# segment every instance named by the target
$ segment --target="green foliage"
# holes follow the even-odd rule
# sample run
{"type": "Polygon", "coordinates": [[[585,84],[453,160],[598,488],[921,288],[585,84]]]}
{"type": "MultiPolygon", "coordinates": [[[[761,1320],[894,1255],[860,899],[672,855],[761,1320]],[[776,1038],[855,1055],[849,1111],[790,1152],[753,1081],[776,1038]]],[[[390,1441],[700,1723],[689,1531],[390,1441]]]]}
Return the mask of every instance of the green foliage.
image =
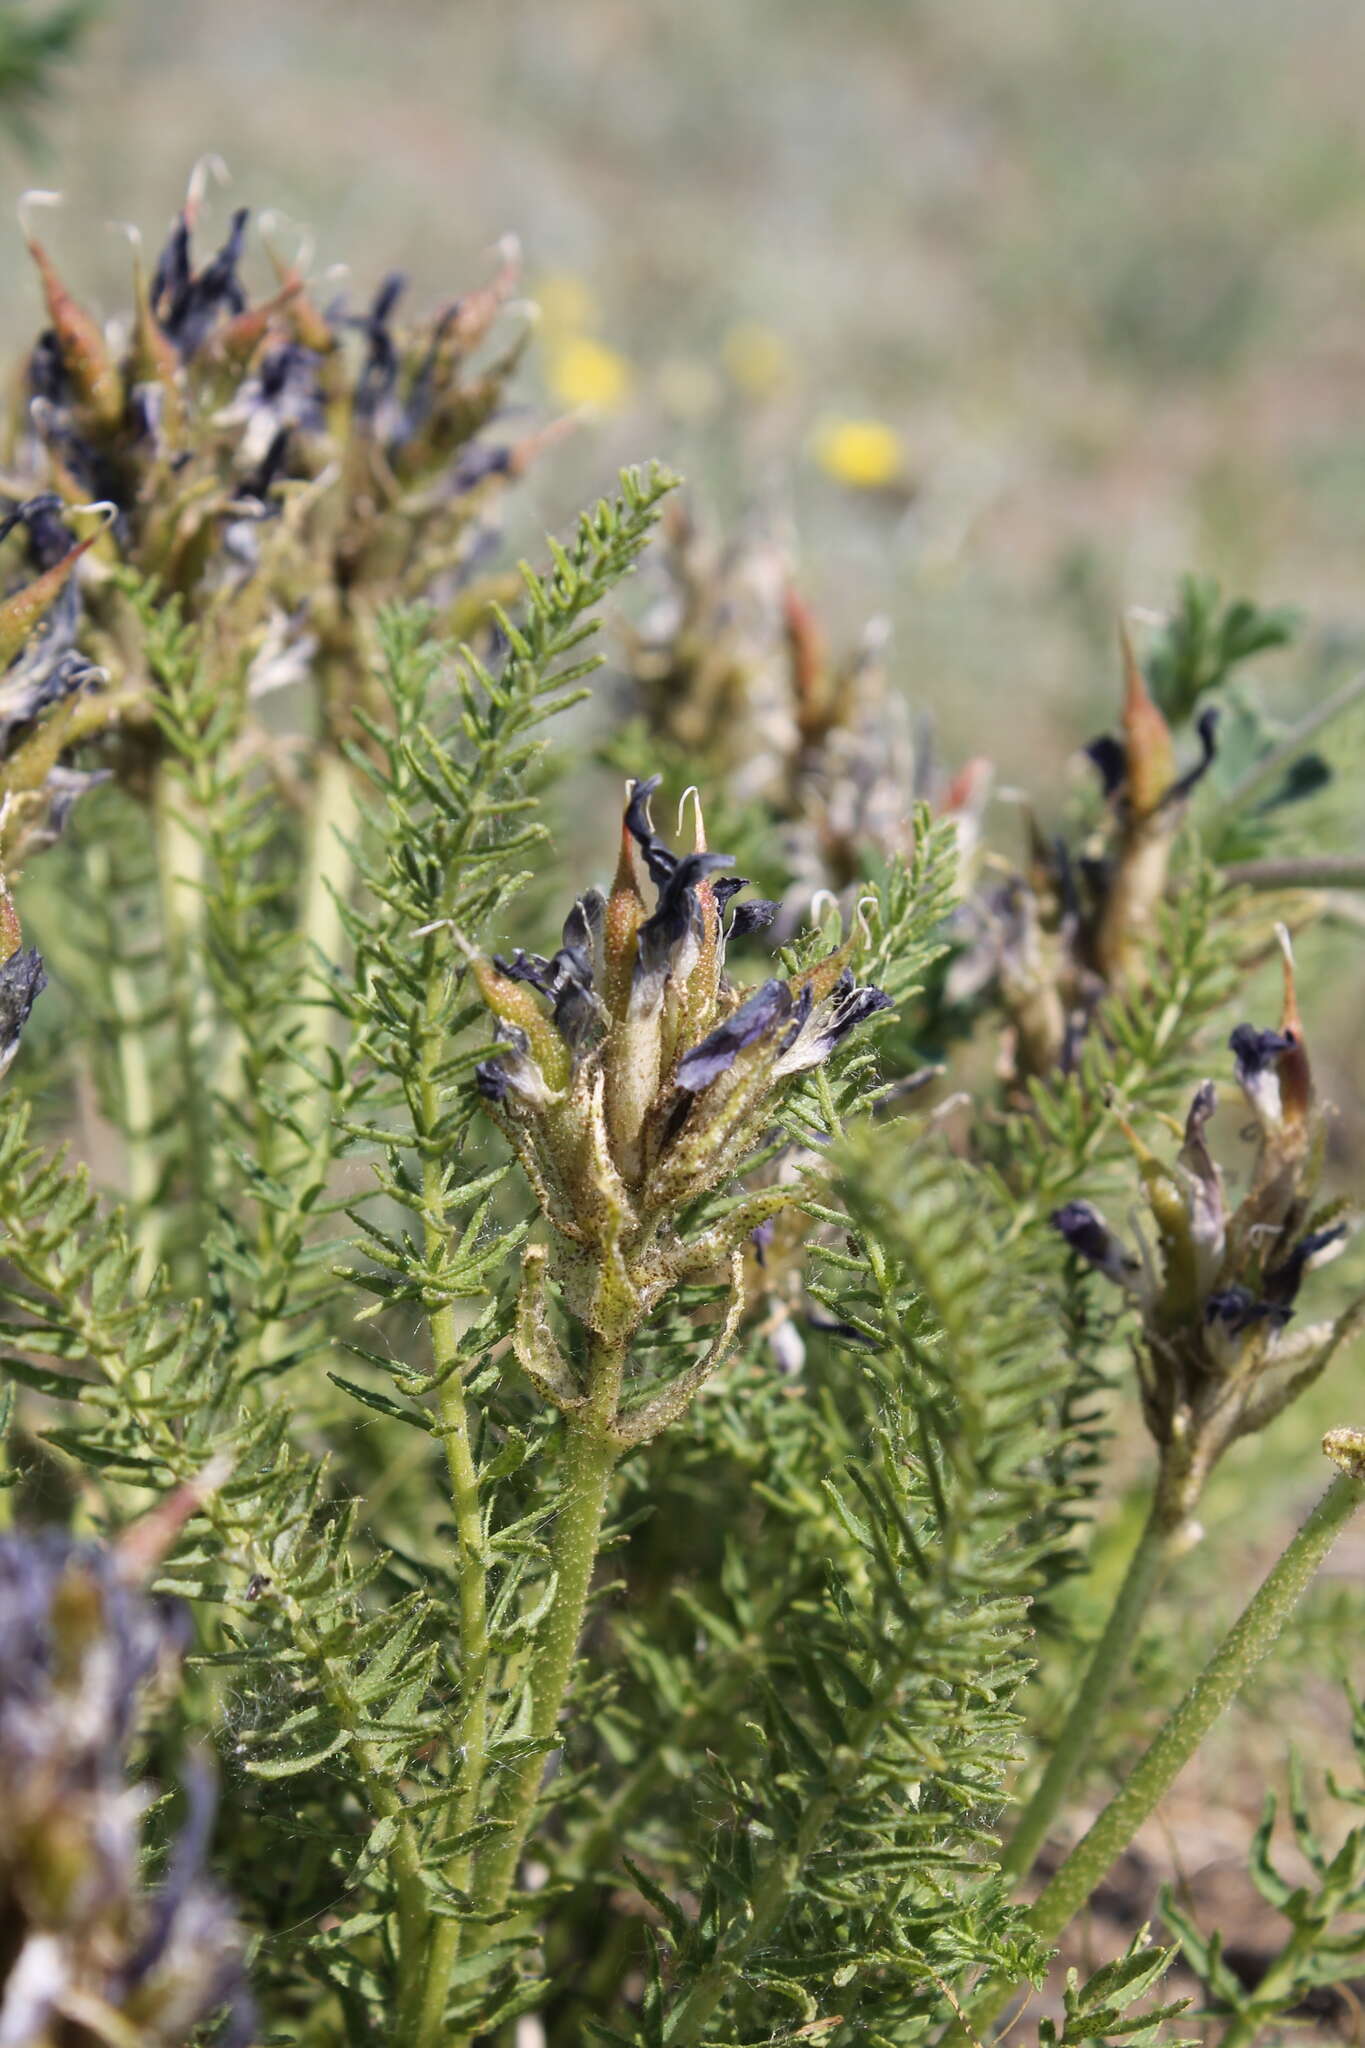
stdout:
{"type": "Polygon", "coordinates": [[[19,0],[0,12],[0,118],[26,146],[32,146],[36,136],[34,117],[37,107],[51,95],[56,67],[73,58],[99,10],[98,0],[63,0],[63,4],[44,4],[36,9],[19,0]]]}
{"type": "Polygon", "coordinates": [[[1124,1956],[1094,1972],[1082,1985],[1076,1969],[1067,1972],[1062,2026],[1046,2018],[1038,2029],[1041,2048],[1075,2048],[1087,2041],[1125,2040],[1149,2048],[1149,2044],[1164,2040],[1167,2048],[1191,2048],[1189,2043],[1176,2044],[1163,2030],[1163,2024],[1185,2010],[1188,2000],[1145,2007],[1134,2015],[1128,2009],[1159,1985],[1177,1951],[1151,1948],[1145,1928],[1136,1935],[1124,1956]]]}
{"type": "Polygon", "coordinates": [[[1188,721],[1204,694],[1223,688],[1235,670],[1262,653],[1289,645],[1299,625],[1299,614],[1289,606],[1265,610],[1245,598],[1224,603],[1218,584],[1211,578],[1187,576],[1181,580],[1178,604],[1147,656],[1145,666],[1152,693],[1169,721],[1188,721]]]}
{"type": "MultiPolygon", "coordinates": [[[[56,1493],[104,1532],[202,1480],[155,1584],[193,1604],[197,1635],[183,1717],[213,1737],[224,1784],[213,1861],[256,1939],[252,1971],[271,2041],[507,2048],[532,2010],[550,2048],[826,2041],[834,2048],[898,2048],[947,2038],[979,1985],[1037,1986],[1051,1961],[1000,1865],[1018,1783],[1054,1738],[1026,1681],[1044,1639],[1056,1696],[1083,1661],[1056,1589],[1086,1565],[1086,1524],[1103,1506],[1120,1324],[1048,1221],[1054,1206],[1131,1180],[1124,1119],[1170,1116],[1227,1028],[1245,938],[1235,898],[1188,844],[1138,970],[1102,991],[1066,1065],[921,1115],[938,962],[963,895],[960,819],[920,806],[856,853],[854,884],[805,926],[789,905],[776,949],[755,918],[732,971],[757,980],[779,1025],[728,1048],[713,1079],[675,1080],[696,1044],[659,994],[650,1089],[663,1107],[629,1172],[640,1235],[624,1249],[619,1164],[581,1045],[559,1028],[562,966],[488,961],[557,857],[541,798],[553,775],[552,722],[586,696],[600,608],[639,560],[671,480],[655,470],[585,516],[476,651],[443,646],[430,608],[392,605],[347,621],[370,669],[348,679],[345,737],[266,721],[195,602],[122,567],[111,586],[151,713],[107,753],[119,787],[94,794],[23,909],[62,986],[61,1030],[25,1041],[0,1134],[4,1382],[0,1507],[27,1515],[56,1493]],[[96,1159],[79,1165],[49,1139],[74,1073],[99,1114],[96,1159]],[[498,1094],[535,1036],[541,1153],[498,1094]],[[718,1155],[669,1197],[670,1143],[713,1129],[718,1155]],[[821,1057],[781,1061],[824,1027],[821,1057]]],[[[1067,1992],[1047,2043],[1155,2039],[1177,2006],[1141,2011],[1168,1960],[1141,1942],[1067,1992]]],[[[671,960],[697,974],[716,905],[636,816],[671,960]]],[[[1355,1850],[1289,1913],[1304,1970],[1322,1971],[1360,1861],[1355,1850]]],[[[707,816],[735,823],[746,867],[782,887],[785,839],[761,801],[727,796],[707,816]]],[[[1251,626],[1213,626],[1191,599],[1180,687],[1245,657],[1251,626]]],[[[627,1033],[645,970],[622,989],[578,981],[599,1030],[627,1033]]],[[[609,910],[636,947],[649,918],[628,847],[609,910]]],[[[725,1034],[741,1001],[715,965],[700,1039],[725,1034]]],[[[616,820],[584,885],[608,881],[616,820]]],[[[979,995],[971,1021],[996,1030],[1000,1012],[979,995]]]]}
{"type": "MultiPolygon", "coordinates": [[[[730,1994],[747,2020],[737,2039],[764,2040],[783,1999],[802,2014],[842,2010],[834,2040],[913,2041],[940,2006],[939,1977],[961,1959],[1026,1974],[1036,1969],[1010,1907],[989,1879],[992,1825],[1014,1739],[1013,1697],[1026,1669],[1027,1608],[1047,1541],[1016,1541],[1051,1493],[1041,1463],[1047,1396],[1066,1372],[1053,1329],[1031,1292],[1003,1274],[994,1253],[1004,1219],[984,1184],[929,1143],[910,1148],[894,1128],[846,1140],[839,1190],[866,1265],[839,1301],[846,1322],[877,1345],[862,1358],[862,1422],[821,1488],[834,1524],[826,1541],[826,1586],[804,1599],[760,1718],[755,1759],[726,1790],[734,1818],[711,1852],[711,1896],[679,1961],[680,2014],[668,2040],[702,2039],[699,2018],[730,1994]],[[767,1821],[758,1845],[742,1818],[756,1807],[767,1821]],[[761,1950],[761,1977],[746,1965],[761,1950]]],[[[801,1501],[792,1474],[765,1481],[773,1498],[801,1501]]]]}
{"type": "MultiPolygon", "coordinates": [[[[1311,1875],[1297,1883],[1280,1873],[1272,1850],[1279,1803],[1269,1792],[1251,1847],[1249,1870],[1258,1892],[1289,1924],[1282,1948],[1268,1958],[1264,1973],[1250,1986],[1229,1966],[1220,1932],[1205,1936],[1167,1886],[1160,1910],[1205,1988],[1212,2012],[1228,2024],[1223,2039],[1242,2044],[1293,2013],[1314,1989],[1334,1989],[1358,1973],[1365,1951],[1365,1822],[1349,1827],[1335,1851],[1328,1847],[1311,1817],[1300,1759],[1291,1757],[1288,1807],[1293,1845],[1311,1875]]],[[[1325,1786],[1331,1798],[1348,1809],[1365,1807],[1365,1786],[1344,1786],[1329,1771],[1325,1786]]],[[[1358,1761],[1365,1767],[1365,1705],[1352,1696],[1353,1743],[1358,1761]]]]}

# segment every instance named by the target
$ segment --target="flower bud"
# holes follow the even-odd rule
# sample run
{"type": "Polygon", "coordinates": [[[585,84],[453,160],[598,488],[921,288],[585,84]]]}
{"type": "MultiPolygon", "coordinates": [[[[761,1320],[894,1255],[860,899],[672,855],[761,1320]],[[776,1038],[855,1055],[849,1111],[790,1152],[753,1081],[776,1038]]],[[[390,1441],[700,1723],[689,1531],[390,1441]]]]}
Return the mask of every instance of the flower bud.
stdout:
{"type": "MultiPolygon", "coordinates": [[[[575,1254],[559,1277],[571,1307],[594,1327],[609,1313],[592,1274],[612,1273],[610,1318],[616,1335],[632,1330],[696,1255],[677,1236],[678,1218],[690,1203],[732,1178],[762,1134],[789,1080],[826,1060],[838,1044],[890,1001],[880,989],[857,986],[850,963],[854,940],[792,977],[775,976],[747,990],[731,984],[725,963],[729,941],[768,924],[773,904],[735,902],[745,880],[724,873],[730,857],[707,849],[699,804],[693,849],[680,854],[662,842],[649,817],[653,778],[630,785],[617,875],[609,896],[587,890],[571,908],[554,958],[518,953],[473,962],[476,981],[497,1022],[498,1050],[477,1069],[479,1093],[516,1148],[553,1230],[575,1254]]],[[[733,1233],[710,1246],[703,1267],[736,1252],[748,1230],[790,1199],[771,1187],[753,1196],[762,1213],[741,1215],[733,1233]]],[[[540,1327],[533,1312],[523,1327],[540,1327]]]]}

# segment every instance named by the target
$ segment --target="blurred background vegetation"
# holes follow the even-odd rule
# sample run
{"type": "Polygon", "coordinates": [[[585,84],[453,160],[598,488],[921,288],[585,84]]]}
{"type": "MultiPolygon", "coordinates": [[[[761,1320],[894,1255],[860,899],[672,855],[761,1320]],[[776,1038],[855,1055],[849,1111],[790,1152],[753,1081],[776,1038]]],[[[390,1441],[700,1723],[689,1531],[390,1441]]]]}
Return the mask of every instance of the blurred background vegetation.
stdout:
{"type": "MultiPolygon", "coordinates": [[[[1077,772],[1076,746],[1113,719],[1116,615],[1123,606],[1167,607],[1186,569],[1306,618],[1301,641],[1260,664],[1268,704],[1287,721],[1365,662],[1365,130],[1365,11],[1350,0],[1239,0],[1028,0],[692,0],[686,8],[627,0],[474,0],[104,0],[41,102],[25,91],[1,144],[8,187],[59,186],[70,205],[43,228],[70,286],[107,313],[126,301],[127,243],[103,221],[137,220],[154,246],[201,152],[223,156],[234,182],[214,203],[273,207],[310,231],[319,271],[346,257],[358,302],[388,270],[404,270],[424,305],[484,278],[499,234],[519,233],[542,330],[521,382],[529,419],[586,405],[585,428],[538,464],[520,495],[527,541],[607,486],[620,462],[656,455],[683,471],[702,510],[791,534],[804,590],[845,645],[871,613],[891,622],[897,683],[935,722],[945,760],[989,753],[1000,777],[1056,804],[1077,772]]],[[[1228,1464],[1209,1500],[1208,1601],[1223,1614],[1318,1482],[1312,1443],[1324,1420],[1360,1419],[1358,1359],[1320,1397],[1228,1464]]],[[[1339,922],[1306,937],[1301,952],[1327,1093],[1346,1106],[1342,1165],[1359,1184],[1365,1044],[1356,1024],[1365,983],[1359,934],[1339,922]]],[[[1218,1737],[1172,1822],[1237,1836],[1284,1751],[1274,1701],[1293,1657],[1218,1737]]],[[[1302,1642],[1324,1669],[1345,1659],[1365,1552],[1356,1543],[1302,1621],[1302,1642]]],[[[39,292],[12,226],[0,342],[15,362],[38,326],[39,292]]],[[[75,26],[70,9],[0,8],[0,85],[18,25],[75,26]]],[[[1295,1693],[1298,1716],[1339,1723],[1338,1701],[1295,1693]]],[[[1164,1644],[1173,1687],[1202,1649],[1193,1641],[1164,1644]]],[[[1362,849],[1348,791],[1332,852],[1362,849]]],[[[1333,752],[1365,746],[1360,717],[1333,732],[1333,752]]]]}
{"type": "MultiPolygon", "coordinates": [[[[1365,14],[1347,0],[1188,5],[1188,0],[846,0],[694,0],[686,8],[611,0],[448,5],[445,0],[105,0],[42,116],[38,149],[8,143],[8,183],[60,185],[70,208],[45,228],[70,284],[110,311],[126,299],[126,243],[105,218],[162,231],[198,155],[218,151],[234,175],[216,206],[274,207],[309,230],[319,270],[345,259],[355,300],[397,268],[423,305],[482,278],[499,233],[518,232],[543,323],[522,382],[529,407],[592,406],[591,425],[540,465],[521,499],[532,529],[558,523],[627,461],[657,453],[686,475],[702,508],[793,532],[802,583],[841,645],[875,613],[893,626],[895,673],[917,712],[932,712],[946,761],[988,751],[1001,780],[1052,797],[1075,772],[1074,747],[1110,718],[1116,684],[1113,625],[1121,605],[1168,606],[1185,569],[1306,616],[1307,644],[1264,665],[1274,708],[1289,716],[1365,656],[1365,238],[1365,133],[1359,118],[1365,14]]],[[[15,349],[31,337],[40,303],[14,226],[0,341],[15,349]]],[[[1360,1089],[1365,1057],[1352,1043],[1341,1082],[1360,1089]]],[[[0,18],[66,12],[34,1],[0,18]]]]}

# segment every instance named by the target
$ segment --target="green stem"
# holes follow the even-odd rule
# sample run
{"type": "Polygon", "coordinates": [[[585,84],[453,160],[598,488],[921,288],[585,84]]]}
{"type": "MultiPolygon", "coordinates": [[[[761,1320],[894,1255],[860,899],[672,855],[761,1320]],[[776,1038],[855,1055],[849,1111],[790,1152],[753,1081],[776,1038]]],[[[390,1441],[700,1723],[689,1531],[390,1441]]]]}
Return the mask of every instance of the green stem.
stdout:
{"type": "MultiPolygon", "coordinates": [[[[336,747],[329,742],[318,755],[299,903],[299,929],[306,950],[321,973],[330,974],[342,961],[347,948],[342,910],[350,895],[355,871],[351,843],[361,821],[355,771],[336,747]]],[[[332,1036],[333,1011],[319,993],[301,1005],[295,1035],[296,1050],[307,1065],[324,1071],[332,1036]]],[[[315,1143],[327,1113],[326,1091],[312,1090],[304,1121],[315,1143]]]]}
{"type": "Polygon", "coordinates": [[[90,884],[107,917],[110,940],[109,994],[115,1022],[115,1052],[118,1072],[120,1121],[125,1153],[128,1205],[132,1237],[138,1252],[138,1282],[143,1291],[149,1290],[161,1258],[164,1238],[164,1207],[155,1200],[161,1183],[161,1160],[155,1133],[156,1098],[144,998],[135,973],[120,951],[121,934],[116,928],[114,910],[116,887],[113,865],[106,846],[91,846],[87,858],[90,884]]]}
{"type": "Polygon", "coordinates": [[[212,1025],[211,1005],[202,964],[205,859],[203,845],[189,825],[182,807],[191,797],[184,777],[164,762],[154,770],[152,809],[161,917],[175,1035],[194,1225],[191,1242],[202,1245],[208,1229],[209,1176],[215,1151],[210,1123],[210,1092],[203,1069],[212,1025]]]}
{"type": "Polygon", "coordinates": [[[1251,860],[1231,864],[1222,869],[1223,879],[1230,884],[1266,889],[1288,888],[1321,889],[1365,889],[1365,857],[1320,855],[1294,858],[1251,860]]]}
{"type": "Polygon", "coordinates": [[[1134,1655],[1144,1615],[1172,1557],[1183,1544],[1183,1522],[1172,1523],[1158,1490],[1103,1631],[1040,1781],[1018,1820],[1001,1860],[1001,1873],[1016,1880],[1027,1875],[1073,1780],[1089,1756],[1098,1723],[1134,1655]]]}
{"type": "MultiPolygon", "coordinates": [[[[1291,1542],[1128,1779],[1073,1850],[1029,1911],[1026,1924],[1042,1938],[1054,1941],[1077,1914],[1170,1787],[1216,1721],[1276,1641],[1301,1594],[1347,1522],[1365,1500],[1365,1461],[1358,1446],[1342,1458],[1343,1469],[1291,1542]]],[[[1014,1984],[995,1978],[982,1987],[967,2007],[967,2018],[975,2032],[983,2032],[1014,1993],[1014,1984]]],[[[956,2027],[947,2038],[963,2038],[956,2027]]]]}
{"type": "MultiPolygon", "coordinates": [[[[540,1745],[554,1739],[575,1663],[612,1475],[621,1451],[606,1425],[619,1387],[622,1360],[609,1359],[605,1376],[600,1368],[593,1378],[600,1387],[603,1376],[611,1382],[611,1403],[604,1413],[586,1410],[565,1420],[566,1482],[552,1537],[552,1567],[555,1577],[555,1593],[530,1674],[531,1712],[529,1734],[540,1745]]],[[[545,1766],[545,1753],[539,1749],[512,1770],[498,1815],[506,1824],[481,1861],[474,1893],[481,1914],[499,1913],[505,1905],[533,1822],[545,1766]]]]}
{"type": "Polygon", "coordinates": [[[1365,1477],[1345,1470],[1337,1477],[1285,1551],[1124,1786],[1073,1851],[1030,1911],[1029,1921],[1039,1934],[1055,1936],[1085,1901],[1187,1763],[1212,1726],[1274,1644],[1298,1600],[1344,1526],[1365,1499],[1365,1477]]]}
{"type": "MultiPolygon", "coordinates": [[[[335,747],[324,745],[318,760],[299,897],[298,930],[302,948],[303,997],[294,1001],[282,1038],[307,1069],[326,1073],[334,1013],[320,991],[308,987],[311,976],[340,966],[347,951],[341,907],[351,895],[355,869],[350,843],[361,819],[353,770],[335,747]]],[[[258,1157],[272,1156],[271,1172],[294,1192],[289,1210],[262,1214],[261,1264],[272,1286],[279,1274],[280,1249],[302,1225],[316,1190],[327,1174],[335,1150],[331,1090],[307,1081],[295,1106],[301,1137],[277,1128],[270,1116],[258,1113],[258,1157]]],[[[293,1339],[288,1321],[274,1320],[260,1324],[253,1346],[252,1368],[267,1367],[287,1351],[293,1339]]],[[[259,1100],[261,1090],[247,1090],[259,1100]]]]}
{"type": "MultiPolygon", "coordinates": [[[[478,1475],[458,1357],[459,1328],[453,1305],[447,1304],[433,1313],[430,1320],[434,1372],[440,1382],[439,1405],[457,1542],[456,1584],[460,1621],[460,1711],[452,1739],[458,1771],[450,1807],[450,1831],[457,1836],[468,1831],[479,1817],[487,1756],[489,1660],[487,1574],[478,1475]]],[[[463,1930],[460,1919],[448,1915],[431,1923],[425,1955],[422,1998],[413,2038],[416,2048],[435,2048],[444,2036],[444,2012],[452,1971],[459,1955],[463,1930]]],[[[426,1134],[436,1131],[441,1098],[434,1074],[440,1047],[440,979],[433,979],[427,1009],[419,1108],[426,1134]]],[[[427,1262],[434,1263],[443,1251],[441,1159],[429,1148],[423,1162],[424,1233],[427,1262]]],[[[446,1880],[458,1891],[468,1890],[472,1869],[472,1851],[459,1852],[446,1864],[446,1880]]]]}
{"type": "Polygon", "coordinates": [[[1266,2024],[1280,2015],[1287,2004],[1294,2002],[1299,1994],[1301,1968],[1312,1958],[1322,1933],[1321,1928],[1310,1921],[1297,1928],[1256,1986],[1254,1995],[1232,2021],[1221,2037],[1218,2048],[1249,2048],[1266,2024]]]}
{"type": "Polygon", "coordinates": [[[1262,756],[1220,801],[1214,815],[1221,822],[1236,814],[1249,800],[1274,785],[1311,738],[1358,702],[1365,694],[1365,670],[1348,679],[1332,696],[1317,705],[1281,740],[1262,756]]]}

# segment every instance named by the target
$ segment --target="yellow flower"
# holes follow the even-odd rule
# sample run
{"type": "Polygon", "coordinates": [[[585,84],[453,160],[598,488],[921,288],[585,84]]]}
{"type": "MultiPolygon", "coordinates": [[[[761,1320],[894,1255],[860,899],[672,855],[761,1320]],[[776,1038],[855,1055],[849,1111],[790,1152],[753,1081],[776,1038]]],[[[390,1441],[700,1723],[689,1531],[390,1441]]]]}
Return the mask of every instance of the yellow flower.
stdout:
{"type": "Polygon", "coordinates": [[[790,352],[781,336],[773,330],[757,323],[745,322],[737,325],[728,332],[723,343],[723,360],[731,379],[749,398],[760,398],[770,395],[792,379],[793,367],[790,352]]]}
{"type": "Polygon", "coordinates": [[[592,327],[597,322],[599,309],[591,289],[584,280],[568,272],[554,272],[539,280],[535,289],[535,298],[539,307],[544,331],[549,334],[572,334],[592,327]]]}
{"type": "Polygon", "coordinates": [[[575,335],[565,340],[549,352],[546,375],[550,391],[560,403],[569,407],[588,407],[603,413],[619,409],[629,396],[632,382],[631,367],[624,357],[604,344],[586,335],[575,335]]]}
{"type": "Polygon", "coordinates": [[[829,419],[817,426],[812,443],[814,459],[827,475],[850,488],[868,490],[886,489],[905,481],[908,460],[902,438],[888,424],[872,419],[829,419]]]}

